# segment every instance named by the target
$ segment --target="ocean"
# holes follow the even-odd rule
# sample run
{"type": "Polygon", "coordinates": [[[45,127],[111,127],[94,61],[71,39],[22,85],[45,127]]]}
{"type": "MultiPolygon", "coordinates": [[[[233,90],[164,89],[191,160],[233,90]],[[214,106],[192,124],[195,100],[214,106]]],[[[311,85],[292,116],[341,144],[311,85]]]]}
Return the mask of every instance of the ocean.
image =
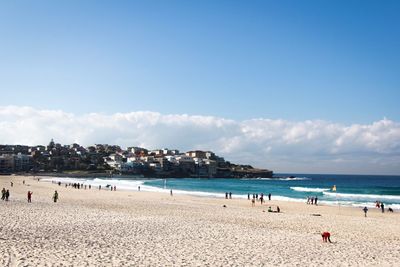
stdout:
{"type": "Polygon", "coordinates": [[[137,191],[139,186],[142,191],[164,192],[168,194],[172,188],[174,194],[184,194],[209,197],[224,198],[226,192],[232,192],[232,197],[247,199],[247,194],[258,194],[263,193],[267,196],[270,192],[273,200],[293,201],[300,202],[306,202],[308,197],[318,197],[319,204],[332,205],[337,205],[357,207],[375,207],[375,202],[379,201],[384,203],[386,208],[400,209],[400,176],[364,175],[301,174],[276,174],[274,178],[242,179],[235,179],[213,178],[209,179],[201,178],[178,178],[160,179],[126,178],[121,177],[107,178],[82,179],[78,178],[50,178],[45,180],[60,181],[64,183],[70,183],[77,182],[82,183],[96,187],[100,185],[104,188],[108,185],[116,186],[118,190],[128,190],[137,191]],[[336,186],[336,191],[332,191],[332,186],[336,186]]]}

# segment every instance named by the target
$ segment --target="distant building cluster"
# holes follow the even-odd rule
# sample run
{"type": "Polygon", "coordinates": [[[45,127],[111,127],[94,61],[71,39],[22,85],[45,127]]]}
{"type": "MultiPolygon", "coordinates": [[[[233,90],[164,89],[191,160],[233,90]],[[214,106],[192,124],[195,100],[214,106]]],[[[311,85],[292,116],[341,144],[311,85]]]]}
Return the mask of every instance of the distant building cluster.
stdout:
{"type": "Polygon", "coordinates": [[[41,145],[35,146],[13,145],[0,145],[0,173],[31,172],[35,173],[42,172],[62,172],[77,171],[115,174],[138,175],[146,177],[216,177],[224,178],[225,177],[231,178],[248,177],[272,177],[272,171],[263,169],[255,169],[249,165],[240,165],[232,164],[210,151],[202,151],[198,150],[182,153],[175,149],[164,149],[150,150],[139,147],[128,147],[125,151],[118,145],[98,144],[91,146],[85,148],[76,143],[71,145],[62,145],[52,141],[46,146],[41,145]]]}

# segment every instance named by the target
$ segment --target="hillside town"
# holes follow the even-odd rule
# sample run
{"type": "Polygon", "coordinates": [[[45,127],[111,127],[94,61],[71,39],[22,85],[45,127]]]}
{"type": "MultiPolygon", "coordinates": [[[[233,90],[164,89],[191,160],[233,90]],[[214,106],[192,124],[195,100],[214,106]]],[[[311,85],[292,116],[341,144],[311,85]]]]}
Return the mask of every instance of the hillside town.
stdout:
{"type": "Polygon", "coordinates": [[[192,177],[211,178],[215,177],[222,178],[241,178],[272,177],[273,172],[267,169],[256,169],[249,165],[237,165],[230,162],[210,151],[204,151],[196,150],[183,153],[175,149],[162,149],[150,150],[139,147],[129,147],[125,150],[116,145],[101,144],[85,147],[75,143],[70,145],[62,145],[51,140],[47,146],[39,145],[35,146],[17,145],[0,145],[0,174],[21,173],[30,173],[85,174],[126,175],[134,175],[144,177],[192,177]]]}

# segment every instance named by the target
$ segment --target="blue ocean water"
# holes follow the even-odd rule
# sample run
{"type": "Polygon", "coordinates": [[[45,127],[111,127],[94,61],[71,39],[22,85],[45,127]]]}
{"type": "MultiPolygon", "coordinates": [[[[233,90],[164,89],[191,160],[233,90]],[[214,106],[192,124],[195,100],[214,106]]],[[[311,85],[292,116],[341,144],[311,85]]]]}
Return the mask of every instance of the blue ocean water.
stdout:
{"type": "MultiPolygon", "coordinates": [[[[149,191],[168,192],[172,189],[175,194],[186,194],[213,197],[225,197],[225,192],[231,192],[234,198],[247,198],[247,194],[258,194],[262,193],[266,194],[272,193],[272,199],[305,202],[308,196],[318,197],[320,204],[352,206],[359,207],[366,206],[371,207],[375,207],[375,201],[384,202],[386,207],[391,207],[394,209],[400,209],[400,176],[360,175],[294,174],[276,174],[277,177],[271,178],[245,179],[225,179],[221,178],[203,179],[190,178],[150,179],[139,179],[116,177],[109,179],[103,179],[99,178],[88,180],[69,178],[70,181],[80,181],[81,183],[106,186],[107,185],[116,185],[118,189],[131,190],[138,190],[139,185],[143,191],[149,191]],[[334,185],[336,186],[336,192],[331,190],[334,185]]],[[[60,180],[60,178],[53,178],[53,180],[60,180]]]]}

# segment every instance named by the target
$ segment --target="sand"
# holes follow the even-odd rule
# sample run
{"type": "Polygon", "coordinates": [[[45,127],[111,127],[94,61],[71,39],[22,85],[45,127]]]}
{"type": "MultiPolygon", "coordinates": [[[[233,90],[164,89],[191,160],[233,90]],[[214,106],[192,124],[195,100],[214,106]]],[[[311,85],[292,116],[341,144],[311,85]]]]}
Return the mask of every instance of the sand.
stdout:
{"type": "Polygon", "coordinates": [[[250,201],[235,199],[229,200],[166,194],[160,193],[140,192],[73,189],[46,182],[39,182],[31,177],[15,176],[0,176],[0,189],[5,187],[11,190],[10,202],[0,201],[0,266],[322,266],[400,266],[400,218],[398,213],[382,213],[377,209],[370,209],[366,219],[361,209],[324,206],[313,206],[300,203],[271,201],[262,206],[258,203],[252,208],[250,201]],[[323,243],[320,234],[324,231],[330,231],[332,243],[323,243]],[[267,213],[268,205],[280,206],[282,213],[267,213]],[[59,202],[53,204],[52,195],[55,189],[59,192],[59,202]],[[27,190],[33,191],[32,203],[27,203],[27,190]],[[15,184],[11,188],[10,180],[15,184]],[[322,216],[311,216],[318,213],[322,216]]]}

